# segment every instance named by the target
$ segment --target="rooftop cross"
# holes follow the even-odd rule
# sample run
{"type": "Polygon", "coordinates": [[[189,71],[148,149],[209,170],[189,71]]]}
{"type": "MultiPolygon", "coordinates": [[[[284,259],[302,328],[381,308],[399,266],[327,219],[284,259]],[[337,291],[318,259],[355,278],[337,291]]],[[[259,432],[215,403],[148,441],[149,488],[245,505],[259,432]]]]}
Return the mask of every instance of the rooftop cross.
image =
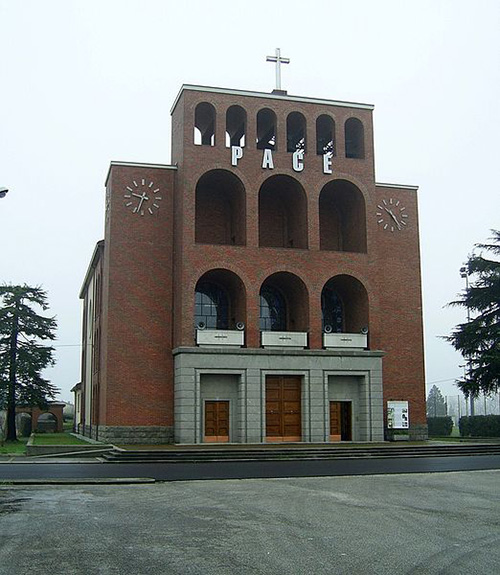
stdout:
{"type": "Polygon", "coordinates": [[[276,48],[275,56],[267,56],[266,59],[267,62],[272,62],[276,63],[276,90],[281,91],[281,64],[289,64],[291,59],[287,58],[281,57],[280,48],[276,48]]]}

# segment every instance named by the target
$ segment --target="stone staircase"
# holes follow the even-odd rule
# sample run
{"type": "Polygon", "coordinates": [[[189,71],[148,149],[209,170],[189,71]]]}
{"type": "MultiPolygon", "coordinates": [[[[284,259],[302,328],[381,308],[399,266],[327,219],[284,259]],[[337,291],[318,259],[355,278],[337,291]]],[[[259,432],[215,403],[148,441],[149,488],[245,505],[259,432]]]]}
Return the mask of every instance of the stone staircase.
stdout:
{"type": "Polygon", "coordinates": [[[283,446],[279,445],[178,446],[162,449],[122,449],[116,447],[102,456],[102,460],[109,463],[185,463],[227,461],[272,461],[285,460],[289,461],[308,460],[352,459],[369,458],[433,457],[481,455],[500,455],[500,442],[490,443],[471,443],[441,444],[430,442],[424,445],[396,445],[392,444],[372,446],[313,446],[295,445],[283,446]]]}

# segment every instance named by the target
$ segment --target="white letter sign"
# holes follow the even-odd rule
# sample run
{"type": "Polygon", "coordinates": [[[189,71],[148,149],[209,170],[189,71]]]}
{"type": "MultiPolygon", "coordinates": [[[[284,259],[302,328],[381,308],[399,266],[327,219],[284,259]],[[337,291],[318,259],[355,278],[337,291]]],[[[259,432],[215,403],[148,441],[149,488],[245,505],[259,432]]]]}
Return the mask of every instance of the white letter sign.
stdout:
{"type": "Polygon", "coordinates": [[[331,166],[332,160],[332,154],[329,152],[323,155],[323,173],[326,174],[332,174],[332,170],[331,166]]]}
{"type": "Polygon", "coordinates": [[[300,150],[296,150],[293,154],[293,160],[292,167],[293,165],[293,170],[297,172],[301,172],[304,168],[303,162],[304,154],[304,150],[298,149],[300,150]]]}
{"type": "Polygon", "coordinates": [[[267,169],[267,168],[272,169],[274,169],[273,159],[272,154],[272,150],[270,149],[264,149],[262,168],[267,169]]]}
{"type": "Polygon", "coordinates": [[[243,149],[239,146],[232,146],[231,149],[231,162],[232,166],[237,166],[238,162],[238,160],[242,158],[243,154],[243,149]]]}

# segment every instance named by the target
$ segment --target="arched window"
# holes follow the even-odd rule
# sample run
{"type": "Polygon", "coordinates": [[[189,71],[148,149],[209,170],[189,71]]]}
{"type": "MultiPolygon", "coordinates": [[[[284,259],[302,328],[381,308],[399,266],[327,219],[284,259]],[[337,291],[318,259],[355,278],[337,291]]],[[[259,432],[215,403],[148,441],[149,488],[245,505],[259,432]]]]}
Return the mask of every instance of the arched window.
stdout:
{"type": "Polygon", "coordinates": [[[297,180],[285,175],[276,175],[269,178],[263,183],[259,191],[259,246],[264,247],[274,247],[308,249],[307,225],[307,198],[303,187],[297,180]]]}
{"type": "Polygon", "coordinates": [[[212,170],[202,175],[196,186],[195,209],[195,243],[203,243],[223,245],[245,245],[246,239],[245,196],[245,189],[239,178],[230,172],[223,170],[212,170]]]}
{"type": "Polygon", "coordinates": [[[245,146],[246,132],[246,111],[240,106],[234,105],[229,107],[226,113],[226,147],[238,146],[243,147],[245,146]]]}
{"type": "Polygon", "coordinates": [[[322,315],[322,330],[328,332],[342,332],[344,323],[343,310],[342,302],[337,292],[327,285],[323,289],[321,297],[322,315]]]}
{"type": "Polygon", "coordinates": [[[346,158],[353,158],[362,159],[365,157],[364,142],[364,128],[362,122],[356,118],[349,118],[345,124],[345,154],[346,158]]]}
{"type": "Polygon", "coordinates": [[[357,278],[344,274],[330,278],[323,287],[321,299],[323,322],[323,331],[327,325],[332,328],[332,332],[360,333],[365,328],[369,327],[369,310],[368,295],[365,287],[357,278]]]}
{"type": "Polygon", "coordinates": [[[213,329],[228,329],[229,321],[229,304],[227,294],[223,288],[216,284],[211,282],[199,282],[196,288],[195,297],[195,326],[199,326],[203,324],[206,328],[213,329]]]}
{"type": "Polygon", "coordinates": [[[335,135],[335,124],[333,119],[325,114],[318,117],[316,121],[316,151],[317,155],[323,155],[328,153],[335,155],[334,137],[335,135]]]}
{"type": "Polygon", "coordinates": [[[334,180],[327,183],[323,188],[320,194],[319,203],[320,227],[320,250],[327,250],[366,253],[367,249],[366,224],[366,209],[364,197],[360,189],[351,182],[344,180],[334,180]]]}
{"type": "Polygon", "coordinates": [[[202,102],[196,106],[195,112],[194,135],[194,143],[197,145],[215,146],[215,121],[216,115],[214,106],[206,102],[202,102]]]}
{"type": "Polygon", "coordinates": [[[266,285],[261,288],[260,295],[260,331],[285,331],[287,328],[287,312],[285,299],[280,291],[272,286],[266,285]]]}
{"type": "Polygon", "coordinates": [[[271,109],[266,108],[260,110],[257,115],[257,149],[266,149],[277,150],[277,122],[276,115],[271,109]]]}
{"type": "Polygon", "coordinates": [[[298,112],[291,112],[287,118],[287,152],[294,152],[297,150],[306,150],[306,121],[304,115],[298,112]]]}

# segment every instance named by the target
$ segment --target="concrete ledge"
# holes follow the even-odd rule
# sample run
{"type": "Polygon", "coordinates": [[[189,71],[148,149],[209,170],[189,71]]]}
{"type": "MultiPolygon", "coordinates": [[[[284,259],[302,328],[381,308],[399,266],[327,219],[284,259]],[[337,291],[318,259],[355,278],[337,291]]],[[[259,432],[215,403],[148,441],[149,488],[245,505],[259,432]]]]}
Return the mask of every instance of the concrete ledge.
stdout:
{"type": "Polygon", "coordinates": [[[26,449],[26,455],[32,457],[48,455],[64,455],[64,457],[94,457],[112,450],[113,446],[109,444],[101,444],[98,446],[94,444],[84,445],[33,445],[28,443],[26,449]]]}
{"type": "Polygon", "coordinates": [[[157,481],[153,478],[135,478],[58,478],[36,479],[10,479],[0,480],[0,486],[11,485],[90,485],[110,485],[145,484],[154,483],[157,481]]]}

